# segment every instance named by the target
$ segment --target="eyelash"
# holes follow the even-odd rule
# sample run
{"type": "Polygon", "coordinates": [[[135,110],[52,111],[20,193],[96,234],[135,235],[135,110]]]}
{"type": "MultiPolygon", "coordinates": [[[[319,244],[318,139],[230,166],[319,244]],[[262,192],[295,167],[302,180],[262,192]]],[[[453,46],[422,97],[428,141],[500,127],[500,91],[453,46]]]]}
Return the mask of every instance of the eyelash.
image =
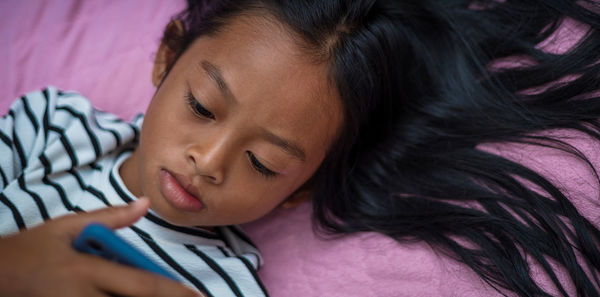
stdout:
{"type": "Polygon", "coordinates": [[[248,151],[247,152],[252,165],[255,170],[266,178],[274,177],[278,174],[268,168],[258,161],[258,160],[254,155],[254,154],[248,151]]]}
{"type": "Polygon", "coordinates": [[[214,120],[215,118],[214,114],[208,110],[201,104],[196,99],[191,92],[188,92],[185,97],[188,104],[191,110],[195,115],[199,117],[203,117],[214,120]]]}
{"type": "MultiPolygon", "coordinates": [[[[202,106],[193,95],[191,92],[188,92],[185,97],[188,104],[191,110],[196,116],[208,118],[214,120],[215,118],[214,114],[202,106]]],[[[250,160],[252,166],[258,173],[267,178],[273,177],[277,175],[277,174],[262,164],[254,155],[254,154],[248,151],[247,153],[250,160]]]]}

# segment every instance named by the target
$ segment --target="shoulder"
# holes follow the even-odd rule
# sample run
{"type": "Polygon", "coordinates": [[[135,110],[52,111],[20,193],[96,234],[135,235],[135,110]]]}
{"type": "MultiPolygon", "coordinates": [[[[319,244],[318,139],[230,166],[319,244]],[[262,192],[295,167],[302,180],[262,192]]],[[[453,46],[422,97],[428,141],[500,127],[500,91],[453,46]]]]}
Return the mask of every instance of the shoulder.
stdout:
{"type": "Polygon", "coordinates": [[[136,141],[139,133],[139,124],[130,123],[123,121],[116,116],[95,109],[87,98],[74,91],[62,91],[51,85],[41,90],[27,93],[18,99],[12,104],[9,112],[3,119],[1,127],[5,136],[10,137],[14,152],[18,150],[23,166],[39,163],[37,159],[43,155],[45,159],[52,160],[65,159],[61,166],[53,167],[53,171],[58,170],[67,170],[93,161],[127,143],[136,141]]]}
{"type": "Polygon", "coordinates": [[[65,106],[71,106],[79,108],[90,109],[92,104],[83,96],[77,92],[73,91],[63,91],[53,86],[49,85],[43,89],[29,92],[17,99],[11,106],[10,110],[13,111],[24,109],[22,108],[28,109],[36,115],[49,109],[52,110],[56,109],[58,104],[65,106]]]}
{"type": "Polygon", "coordinates": [[[14,170],[9,170],[16,175],[27,167],[36,162],[43,152],[54,139],[60,139],[60,136],[56,137],[55,132],[64,131],[64,127],[73,119],[64,116],[57,122],[57,108],[62,104],[66,106],[85,106],[87,101],[80,96],[74,96],[79,100],[71,100],[71,102],[61,100],[62,94],[55,88],[50,86],[41,90],[28,93],[20,97],[12,103],[8,112],[0,120],[0,134],[3,144],[1,149],[6,156],[13,155],[12,163],[9,159],[3,161],[2,168],[10,168],[14,170]]]}
{"type": "Polygon", "coordinates": [[[93,109],[89,101],[79,93],[70,91],[61,91],[51,85],[41,90],[34,91],[27,93],[14,101],[5,117],[12,118],[17,128],[22,129],[26,126],[31,126],[37,133],[40,128],[46,130],[53,126],[58,125],[63,126],[74,119],[77,113],[89,114],[93,109]],[[56,113],[60,110],[68,111],[66,113],[56,113]]]}

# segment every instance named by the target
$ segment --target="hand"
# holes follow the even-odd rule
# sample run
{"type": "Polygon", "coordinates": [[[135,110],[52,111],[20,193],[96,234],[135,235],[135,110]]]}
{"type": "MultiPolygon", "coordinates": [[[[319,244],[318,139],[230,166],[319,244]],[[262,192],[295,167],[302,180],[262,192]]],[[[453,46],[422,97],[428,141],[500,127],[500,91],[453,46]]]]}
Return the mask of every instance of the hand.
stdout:
{"type": "Polygon", "coordinates": [[[13,236],[0,239],[0,296],[20,296],[24,297],[53,296],[69,297],[74,296],[86,296],[90,297],[118,295],[137,297],[148,296],[164,296],[181,297],[204,296],[178,283],[153,273],[111,262],[96,256],[79,253],[71,245],[74,239],[86,225],[92,222],[98,222],[115,229],[131,225],[147,212],[150,203],[147,199],[142,198],[127,206],[108,208],[88,213],[67,215],[13,236]]]}

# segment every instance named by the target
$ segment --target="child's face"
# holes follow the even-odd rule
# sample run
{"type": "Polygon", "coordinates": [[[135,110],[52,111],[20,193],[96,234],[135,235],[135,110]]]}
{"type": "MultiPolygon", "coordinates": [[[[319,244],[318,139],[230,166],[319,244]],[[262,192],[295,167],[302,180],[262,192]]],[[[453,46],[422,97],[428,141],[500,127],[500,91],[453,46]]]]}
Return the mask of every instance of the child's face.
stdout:
{"type": "MultiPolygon", "coordinates": [[[[259,16],[242,16],[234,19],[217,34],[199,38],[181,55],[157,91],[145,115],[139,147],[120,169],[125,185],[136,195],[150,197],[153,210],[174,224],[192,226],[212,226],[244,223],[261,217],[281,203],[310,178],[323,160],[342,122],[341,105],[335,89],[328,81],[328,65],[318,63],[299,48],[292,36],[279,24],[259,16]]],[[[159,58],[165,53],[164,48],[158,54],[159,58]]]]}

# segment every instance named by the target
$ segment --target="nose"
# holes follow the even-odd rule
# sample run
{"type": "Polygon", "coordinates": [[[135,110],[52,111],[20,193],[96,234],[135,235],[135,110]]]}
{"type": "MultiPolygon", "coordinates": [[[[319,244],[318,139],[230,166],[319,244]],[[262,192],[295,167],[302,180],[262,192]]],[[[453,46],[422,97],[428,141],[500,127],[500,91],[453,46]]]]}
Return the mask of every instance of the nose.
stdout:
{"type": "Polygon", "coordinates": [[[188,162],[193,166],[196,171],[196,174],[209,183],[217,185],[222,183],[224,179],[225,157],[225,152],[222,146],[217,143],[212,143],[203,142],[205,143],[200,143],[189,146],[186,151],[186,157],[188,162]]]}

